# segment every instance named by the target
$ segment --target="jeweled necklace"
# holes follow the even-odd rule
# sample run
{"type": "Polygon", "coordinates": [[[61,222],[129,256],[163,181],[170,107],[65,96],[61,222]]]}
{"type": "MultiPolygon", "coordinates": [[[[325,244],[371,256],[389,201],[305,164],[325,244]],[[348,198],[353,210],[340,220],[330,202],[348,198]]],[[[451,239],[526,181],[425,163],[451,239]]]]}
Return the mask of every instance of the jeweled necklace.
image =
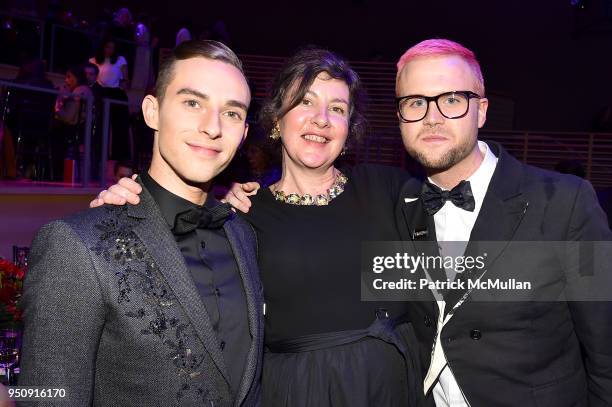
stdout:
{"type": "Polygon", "coordinates": [[[335,177],[334,182],[325,194],[319,194],[314,197],[309,194],[305,194],[301,195],[296,193],[286,194],[281,190],[276,190],[272,191],[274,198],[278,201],[285,203],[296,205],[305,205],[319,206],[328,205],[330,201],[337,197],[344,191],[344,187],[348,179],[344,174],[337,170],[337,173],[335,177]]]}

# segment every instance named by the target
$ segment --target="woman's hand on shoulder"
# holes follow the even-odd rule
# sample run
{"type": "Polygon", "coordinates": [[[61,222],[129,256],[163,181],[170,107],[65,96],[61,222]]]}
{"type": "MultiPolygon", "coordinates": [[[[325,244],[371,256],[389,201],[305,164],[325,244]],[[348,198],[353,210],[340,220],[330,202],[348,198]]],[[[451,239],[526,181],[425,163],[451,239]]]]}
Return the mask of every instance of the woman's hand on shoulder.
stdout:
{"type": "Polygon", "coordinates": [[[229,203],[235,208],[239,210],[244,213],[248,212],[251,206],[251,200],[248,196],[255,195],[260,188],[260,184],[256,182],[248,182],[243,184],[237,183],[233,183],[230,189],[223,200],[224,201],[229,203]]]}
{"type": "Polygon", "coordinates": [[[127,203],[135,205],[139,203],[140,199],[138,195],[142,192],[142,188],[135,180],[138,174],[134,174],[131,179],[126,177],[120,179],[118,183],[100,192],[96,198],[90,202],[89,207],[92,208],[100,206],[104,204],[119,205],[124,205],[127,203]]]}

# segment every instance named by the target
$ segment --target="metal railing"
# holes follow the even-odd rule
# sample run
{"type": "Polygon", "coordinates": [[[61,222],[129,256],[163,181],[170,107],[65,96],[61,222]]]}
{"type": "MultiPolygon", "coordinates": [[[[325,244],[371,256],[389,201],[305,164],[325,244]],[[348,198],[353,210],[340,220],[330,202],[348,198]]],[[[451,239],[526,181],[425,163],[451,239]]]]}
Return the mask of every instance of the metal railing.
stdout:
{"type": "MultiPolygon", "coordinates": [[[[85,115],[84,125],[82,131],[84,151],[79,170],[81,177],[80,187],[89,187],[91,183],[92,155],[92,142],[94,115],[94,101],[92,97],[85,97],[82,95],[78,95],[86,104],[84,111],[85,115]]],[[[100,115],[102,119],[102,131],[100,134],[102,147],[100,157],[93,157],[99,160],[99,173],[100,185],[103,187],[107,184],[106,175],[108,156],[108,152],[111,129],[111,107],[114,105],[129,106],[128,102],[105,98],[101,100],[102,110],[100,115]]],[[[6,116],[11,113],[7,111],[8,101],[15,89],[43,94],[50,94],[56,97],[61,94],[67,96],[78,96],[74,94],[66,94],[57,90],[21,84],[9,81],[0,80],[0,92],[3,96],[2,101],[2,107],[0,121],[0,125],[4,125],[6,116]]],[[[62,159],[66,157],[52,157],[53,160],[62,159]]],[[[52,131],[49,127],[48,132],[52,131]]]]}
{"type": "Polygon", "coordinates": [[[118,105],[129,106],[129,102],[120,101],[106,98],[103,99],[102,122],[102,150],[101,154],[100,177],[100,184],[104,189],[108,185],[106,177],[107,168],[110,133],[110,113],[111,105],[118,105]]]}
{"type": "Polygon", "coordinates": [[[590,180],[593,185],[600,188],[612,187],[612,133],[580,132],[521,131],[483,130],[480,134],[481,139],[499,142],[518,159],[525,163],[548,169],[554,169],[559,162],[567,160],[578,162],[584,166],[586,174],[586,178],[590,180]]]}
{"type": "Polygon", "coordinates": [[[2,113],[2,122],[4,126],[6,115],[11,113],[7,111],[8,105],[7,101],[9,100],[12,89],[19,89],[32,92],[55,95],[56,97],[61,94],[68,96],[77,96],[84,100],[86,104],[85,114],[84,139],[85,152],[84,161],[84,166],[82,170],[84,187],[89,185],[89,169],[91,165],[91,159],[90,155],[91,147],[91,141],[93,114],[93,98],[80,95],[70,94],[65,94],[55,89],[51,89],[23,84],[2,80],[0,80],[0,86],[4,88],[3,95],[4,93],[2,113]]]}

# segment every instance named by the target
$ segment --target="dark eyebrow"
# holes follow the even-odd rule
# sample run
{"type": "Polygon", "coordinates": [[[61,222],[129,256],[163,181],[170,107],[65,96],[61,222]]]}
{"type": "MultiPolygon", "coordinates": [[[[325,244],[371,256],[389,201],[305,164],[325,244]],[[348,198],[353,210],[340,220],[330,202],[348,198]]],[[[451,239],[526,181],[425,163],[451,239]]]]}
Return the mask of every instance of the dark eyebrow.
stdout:
{"type": "MultiPolygon", "coordinates": [[[[204,100],[210,100],[209,96],[203,93],[191,88],[183,88],[177,91],[177,95],[184,94],[188,95],[192,95],[204,100]]],[[[230,100],[226,102],[226,106],[232,107],[236,107],[245,110],[243,111],[248,111],[248,106],[242,102],[235,100],[230,100]]]]}
{"type": "Polygon", "coordinates": [[[349,105],[349,102],[342,98],[336,98],[331,101],[333,103],[338,102],[343,103],[347,105],[349,105]]]}
{"type": "MultiPolygon", "coordinates": [[[[342,98],[334,98],[332,101],[331,99],[331,103],[339,103],[337,102],[343,103],[347,105],[349,105],[349,102],[342,98]]],[[[309,90],[305,92],[307,93],[306,94],[312,95],[316,97],[318,97],[318,95],[316,93],[309,90]]]]}
{"type": "Polygon", "coordinates": [[[183,94],[192,95],[198,97],[202,99],[207,100],[209,99],[208,95],[191,88],[183,88],[176,92],[177,95],[183,94]]]}
{"type": "Polygon", "coordinates": [[[245,112],[248,111],[248,106],[241,102],[236,100],[230,100],[226,102],[226,105],[232,107],[236,107],[244,110],[245,112]]]}

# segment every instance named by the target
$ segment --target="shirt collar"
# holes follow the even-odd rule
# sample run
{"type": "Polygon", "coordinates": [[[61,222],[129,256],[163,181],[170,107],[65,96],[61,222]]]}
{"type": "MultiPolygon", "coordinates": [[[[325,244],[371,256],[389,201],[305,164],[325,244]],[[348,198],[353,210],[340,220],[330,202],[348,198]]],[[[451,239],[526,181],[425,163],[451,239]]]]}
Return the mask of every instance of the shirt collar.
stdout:
{"type": "MultiPolygon", "coordinates": [[[[198,208],[199,206],[167,190],[154,180],[149,174],[146,172],[139,176],[142,182],[157,204],[165,221],[171,229],[173,228],[177,214],[194,208],[198,208]]],[[[203,206],[209,209],[211,209],[221,203],[215,199],[212,193],[208,193],[206,201],[203,206]]]]}
{"type": "Polygon", "coordinates": [[[491,179],[495,170],[498,159],[491,150],[486,143],[482,141],[478,141],[479,150],[485,155],[478,169],[467,179],[470,183],[476,204],[479,208],[483,201],[491,179]]]}

